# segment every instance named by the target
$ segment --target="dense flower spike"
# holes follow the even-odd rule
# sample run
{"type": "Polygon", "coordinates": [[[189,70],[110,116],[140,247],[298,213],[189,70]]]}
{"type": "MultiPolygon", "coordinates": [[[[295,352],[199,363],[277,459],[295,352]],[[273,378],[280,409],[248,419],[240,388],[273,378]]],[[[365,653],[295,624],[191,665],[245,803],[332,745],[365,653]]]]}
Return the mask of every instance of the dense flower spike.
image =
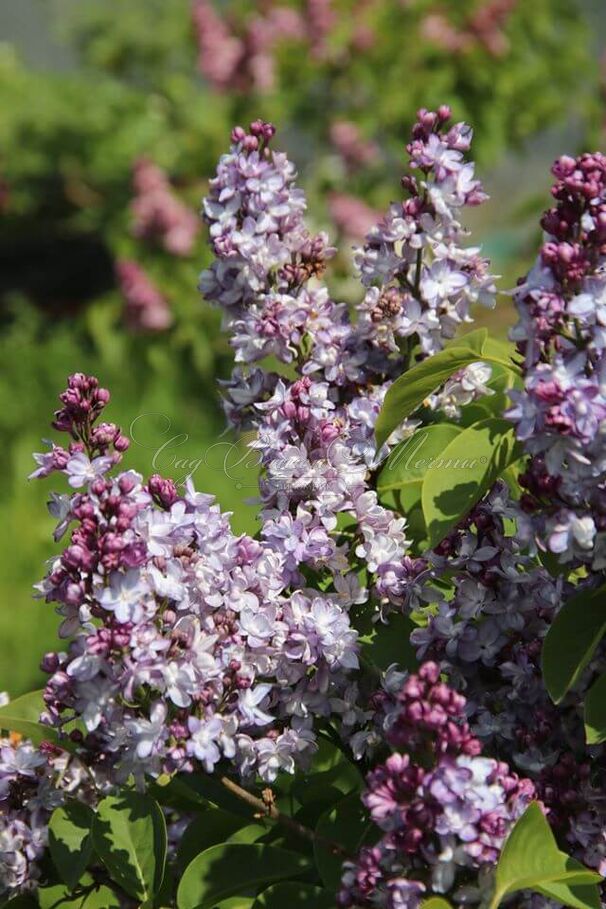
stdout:
{"type": "Polygon", "coordinates": [[[471,146],[472,131],[464,124],[448,125],[451,115],[449,107],[442,107],[436,112],[420,111],[408,149],[412,171],[420,174],[402,179],[410,197],[402,204],[393,204],[384,220],[367,235],[364,247],[357,252],[356,261],[363,284],[369,288],[361,310],[362,319],[367,321],[369,335],[393,351],[401,344],[406,351],[409,340],[418,335],[423,352],[432,353],[441,348],[463,322],[469,321],[469,305],[476,302],[493,307],[495,290],[493,277],[488,272],[488,262],[481,257],[477,248],[466,248],[461,245],[465,232],[458,220],[461,207],[480,204],[487,198],[474,174],[474,165],[463,158],[471,146]]]}
{"type": "Polygon", "coordinates": [[[480,873],[493,867],[508,832],[536,794],[532,783],[511,773],[506,764],[481,756],[481,743],[472,737],[465,719],[465,699],[441,681],[437,663],[424,663],[417,674],[409,677],[398,694],[387,732],[388,741],[399,750],[369,774],[363,799],[375,824],[384,832],[382,838],[372,847],[364,847],[355,863],[346,863],[338,904],[343,907],[384,906],[394,909],[414,909],[432,892],[451,893],[467,881],[470,868],[480,873]]]}
{"type": "MultiPolygon", "coordinates": [[[[171,481],[154,475],[146,485],[131,471],[112,476],[110,471],[118,455],[108,455],[111,446],[123,451],[127,442],[113,424],[93,424],[109,396],[93,377],[72,376],[54,425],[77,438],[66,451],[55,446],[49,455],[39,455],[38,477],[59,469],[80,492],[52,498],[51,512],[60,518],[57,539],[75,522],[69,544],[39,588],[46,600],[59,603],[63,635],[75,635],[66,654],[48,655],[44,665],[51,674],[46,690],[46,721],[60,729],[73,716],[82,718],[87,732],[83,745],[91,766],[101,766],[112,781],[198,767],[210,773],[221,760],[232,761],[244,777],[256,772],[270,782],[281,769],[290,772],[314,753],[313,717],[330,715],[330,698],[339,695],[346,672],[358,666],[356,636],[346,611],[359,594],[355,579],[344,573],[342,587],[332,595],[309,589],[298,569],[297,551],[284,546],[279,523],[263,542],[235,536],[211,496],[197,493],[189,481],[182,495],[171,481]]],[[[311,534],[306,538],[315,558],[333,554],[327,541],[311,534]]]]}
{"type": "Polygon", "coordinates": [[[604,274],[604,256],[606,252],[606,157],[598,153],[558,159],[553,168],[555,206],[545,213],[541,224],[548,235],[536,264],[516,290],[515,299],[520,318],[512,336],[524,358],[525,390],[512,394],[515,403],[509,415],[516,425],[516,433],[532,457],[522,481],[527,492],[522,501],[529,518],[525,525],[526,536],[554,554],[563,562],[587,565],[599,572],[606,566],[606,462],[604,458],[604,434],[606,430],[606,398],[603,385],[606,366],[606,307],[606,278],[604,274]]]}
{"type": "MultiPolygon", "coordinates": [[[[270,150],[274,127],[261,122],[233,130],[231,151],[222,158],[204,207],[216,260],[199,280],[204,297],[222,306],[239,366],[226,386],[226,410],[232,424],[256,427],[262,467],[263,534],[266,539],[288,538],[297,560],[328,568],[339,584],[340,564],[348,552],[368,568],[382,602],[400,604],[409,575],[405,521],[379,505],[369,474],[388,450],[376,451],[373,427],[391,378],[403,368],[415,347],[420,357],[435,350],[437,342],[424,317],[406,324],[407,351],[403,358],[396,342],[394,324],[403,325],[415,306],[423,306],[421,292],[440,295],[433,311],[453,327],[466,315],[471,298],[486,295],[493,284],[476,250],[459,250],[454,244],[462,234],[451,207],[479,202],[485,197],[473,176],[473,164],[463,164],[460,148],[469,149],[471,131],[461,123],[445,131],[450,112],[442,107],[437,115],[421,110],[409,149],[414,165],[423,168],[428,188],[418,192],[434,200],[420,204],[420,195],[403,204],[398,219],[411,234],[412,262],[398,257],[384,287],[369,289],[357,323],[351,322],[346,307],[331,300],[327,289],[318,283],[331,250],[325,235],[311,236],[304,225],[305,198],[295,184],[295,170],[284,155],[270,150]],[[297,370],[294,382],[250,365],[271,356],[297,370]],[[459,260],[456,289],[437,273],[459,260]],[[409,270],[419,298],[414,300],[392,279],[399,275],[405,285],[409,270]],[[349,537],[336,533],[341,514],[353,523],[349,537]]],[[[461,403],[487,392],[484,386],[491,374],[472,369],[459,378],[463,394],[453,388],[450,398],[461,403]]],[[[391,251],[368,245],[361,255],[368,263],[382,256],[395,257],[395,234],[391,251]]],[[[416,424],[408,420],[391,441],[411,433],[416,424]]]]}

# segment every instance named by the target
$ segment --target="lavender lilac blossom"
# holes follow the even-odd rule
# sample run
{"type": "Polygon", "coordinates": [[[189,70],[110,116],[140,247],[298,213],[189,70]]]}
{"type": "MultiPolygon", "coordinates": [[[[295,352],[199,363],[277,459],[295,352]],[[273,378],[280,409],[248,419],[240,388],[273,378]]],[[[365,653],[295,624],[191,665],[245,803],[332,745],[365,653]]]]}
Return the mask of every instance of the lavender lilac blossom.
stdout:
{"type": "Polygon", "coordinates": [[[557,203],[543,217],[542,224],[547,236],[535,265],[515,291],[515,300],[520,319],[512,334],[524,359],[524,390],[511,393],[514,405],[508,414],[531,460],[521,481],[527,492],[521,501],[528,518],[520,527],[527,539],[573,567],[584,565],[598,573],[606,567],[606,467],[604,439],[606,432],[606,395],[603,384],[606,373],[606,276],[603,269],[606,250],[606,157],[598,153],[558,159],[552,170],[557,180],[551,191],[557,203]]]}
{"type": "MultiPolygon", "coordinates": [[[[406,521],[381,505],[369,477],[389,449],[375,450],[374,425],[390,382],[403,370],[414,347],[421,358],[437,350],[467,313],[473,299],[491,302],[493,282],[477,250],[458,247],[463,231],[455,217],[463,205],[480,203],[485,197],[462,150],[468,150],[472,132],[463,124],[448,126],[450,111],[442,107],[437,114],[421,110],[409,149],[412,166],[422,168],[424,180],[405,179],[411,198],[391,208],[387,219],[372,232],[358,258],[365,286],[381,278],[381,286],[369,288],[357,322],[352,322],[345,306],[334,302],[320,280],[332,251],[325,234],[311,235],[304,224],[305,198],[295,184],[295,170],[284,154],[270,150],[274,127],[258,121],[247,131],[235,128],[229,153],[223,156],[203,207],[216,260],[201,276],[200,288],[206,299],[222,307],[238,366],[225,387],[227,417],[235,427],[254,427],[263,470],[260,485],[264,539],[276,546],[289,546],[294,563],[306,563],[331,575],[336,590],[342,582],[340,565],[357,563],[368,570],[371,591],[383,606],[401,606],[416,567],[407,556],[406,521]],[[256,365],[270,356],[294,370],[294,379],[256,365]],[[396,337],[406,339],[406,356],[401,354],[396,337]],[[345,521],[348,534],[339,533],[345,521]]],[[[473,378],[465,389],[466,401],[489,392],[473,378]]],[[[418,423],[409,419],[391,439],[392,443],[412,432],[418,423]]]]}
{"type": "Polygon", "coordinates": [[[458,903],[477,900],[490,892],[491,874],[508,832],[536,794],[533,783],[512,773],[506,763],[482,756],[480,741],[473,737],[465,719],[465,698],[441,681],[439,665],[426,661],[415,676],[411,674],[397,693],[386,730],[386,739],[397,751],[368,775],[364,803],[382,835],[376,844],[363,848],[355,861],[346,863],[338,904],[344,908],[382,906],[388,909],[415,909],[432,893],[449,894],[458,903]],[[469,886],[470,879],[482,886],[469,886]]]}

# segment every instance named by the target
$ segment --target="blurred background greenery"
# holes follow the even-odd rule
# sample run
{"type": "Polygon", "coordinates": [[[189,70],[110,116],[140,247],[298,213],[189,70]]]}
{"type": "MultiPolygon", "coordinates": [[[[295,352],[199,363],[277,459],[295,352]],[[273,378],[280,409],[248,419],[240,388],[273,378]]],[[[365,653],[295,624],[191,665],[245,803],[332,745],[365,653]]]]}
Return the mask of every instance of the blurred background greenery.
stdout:
{"type": "MultiPolygon", "coordinates": [[[[216,379],[227,373],[231,357],[216,314],[198,299],[196,277],[208,258],[203,232],[192,219],[219,154],[227,147],[231,126],[261,116],[278,124],[277,145],[290,151],[309,195],[311,225],[326,228],[342,248],[329,278],[334,292],[353,304],[360,292],[350,273],[350,250],[378,211],[397,195],[404,143],[416,108],[446,103],[474,126],[477,166],[493,199],[474,214],[472,225],[508,286],[529,261],[537,238],[537,214],[545,206],[551,160],[558,154],[600,145],[604,116],[599,56],[606,41],[603,0],[293,0],[0,0],[0,306],[2,333],[0,340],[0,524],[6,536],[0,551],[0,687],[15,695],[41,681],[36,667],[44,650],[54,645],[57,622],[52,608],[32,599],[32,588],[55,550],[43,500],[57,479],[31,485],[26,479],[68,372],[94,372],[112,392],[110,418],[128,429],[137,420],[127,464],[147,474],[157,469],[178,479],[192,469],[198,486],[215,493],[239,530],[254,528],[254,471],[233,461],[225,473],[216,444],[223,430],[216,379]],[[166,230],[166,219],[175,221],[176,235],[166,230]],[[154,211],[158,190],[164,215],[154,211]]],[[[513,317],[506,296],[495,311],[480,320],[502,336],[513,317]]]]}

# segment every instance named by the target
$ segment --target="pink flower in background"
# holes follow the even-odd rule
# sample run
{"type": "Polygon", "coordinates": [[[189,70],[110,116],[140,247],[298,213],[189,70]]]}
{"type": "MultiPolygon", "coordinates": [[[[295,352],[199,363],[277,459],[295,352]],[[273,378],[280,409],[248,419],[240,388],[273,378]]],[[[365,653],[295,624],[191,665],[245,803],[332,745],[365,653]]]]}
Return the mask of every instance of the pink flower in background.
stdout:
{"type": "Polygon", "coordinates": [[[328,206],[331,217],[338,229],[353,239],[362,240],[371,228],[380,218],[380,213],[370,207],[362,200],[354,196],[344,193],[333,192],[329,195],[328,206]]]}
{"type": "Polygon", "coordinates": [[[349,168],[353,168],[374,163],[379,158],[379,150],[375,143],[364,138],[356,124],[350,121],[337,120],[330,126],[330,140],[349,168]]]}
{"type": "Polygon", "coordinates": [[[247,91],[251,86],[259,92],[267,92],[273,89],[275,82],[274,53],[277,44],[283,40],[306,40],[307,32],[305,22],[297,11],[285,6],[277,6],[250,18],[240,36],[234,33],[226,20],[222,18],[209,0],[196,0],[193,7],[193,21],[199,50],[198,67],[202,75],[219,91],[247,91]]]}
{"type": "Polygon", "coordinates": [[[306,17],[308,25],[309,37],[312,53],[317,57],[325,56],[327,39],[336,24],[337,15],[333,7],[332,0],[307,0],[306,9],[306,17]]]}
{"type": "Polygon", "coordinates": [[[125,318],[128,326],[135,331],[162,331],[166,329],[172,324],[173,318],[166,300],[144,271],[136,262],[128,260],[120,260],[116,266],[116,272],[119,285],[125,301],[125,318]]]}
{"type": "Polygon", "coordinates": [[[196,0],[193,6],[192,14],[198,47],[198,69],[218,91],[230,88],[244,54],[244,43],[236,36],[208,0],[196,0]]]}
{"type": "Polygon", "coordinates": [[[185,206],[174,194],[165,172],[151,161],[142,158],[136,161],[133,171],[133,186],[136,193],[130,208],[133,218],[132,233],[139,238],[154,241],[159,241],[166,251],[174,255],[187,256],[191,251],[199,230],[199,222],[196,214],[185,206]]]}
{"type": "Polygon", "coordinates": [[[421,34],[429,41],[452,53],[466,53],[479,43],[493,57],[503,56],[509,49],[509,41],[504,31],[507,20],[517,4],[518,0],[490,0],[478,8],[469,18],[463,28],[459,28],[450,22],[444,13],[437,11],[428,14],[421,23],[421,34]]]}

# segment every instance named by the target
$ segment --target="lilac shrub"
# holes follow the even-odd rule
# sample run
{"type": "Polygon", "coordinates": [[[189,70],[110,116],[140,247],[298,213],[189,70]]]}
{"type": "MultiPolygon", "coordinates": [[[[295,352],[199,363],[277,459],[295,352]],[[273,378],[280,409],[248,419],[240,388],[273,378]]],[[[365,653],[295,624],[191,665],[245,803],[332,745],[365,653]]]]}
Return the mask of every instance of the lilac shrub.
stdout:
{"type": "MultiPolygon", "coordinates": [[[[542,654],[571,605],[600,586],[600,320],[588,314],[599,295],[605,186],[600,155],[557,163],[556,206],[543,223],[552,234],[533,273],[515,292],[523,322],[515,331],[525,368],[478,332],[454,338],[475,304],[495,305],[495,279],[479,247],[467,245],[462,213],[487,199],[469,158],[472,131],[443,108],[420,111],[410,139],[404,201],[393,204],[355,252],[362,297],[355,313],[332,299],[322,277],[334,251],[325,233],[311,233],[304,220],[306,203],[291,162],[272,146],[275,128],[262,120],[234,130],[202,206],[214,258],[199,280],[202,294],[221,309],[236,363],[222,390],[228,425],[252,432],[250,446],[259,456],[260,530],[255,537],[235,534],[213,497],[155,474],[147,479],[120,466],[130,442],[118,426],[103,419],[110,393],[92,375],[71,375],[52,425],[68,439],[36,457],[35,479],[62,472],[69,490],[50,495],[56,542],[69,537],[37,589],[40,597],[56,606],[66,647],[41,661],[48,678],[38,709],[15,702],[0,709],[10,734],[0,748],[0,893],[40,892],[42,909],[64,880],[61,899],[87,898],[109,884],[120,905],[213,906],[226,898],[263,893],[263,905],[284,905],[295,884],[312,905],[414,909],[436,894],[447,905],[495,908],[512,892],[519,906],[595,908],[606,861],[603,728],[590,688],[605,667],[599,632],[577,661],[558,698],[541,668],[542,654]],[[86,878],[65,881],[58,842],[75,840],[68,809],[74,796],[88,807],[91,847],[86,878]],[[410,468],[402,454],[419,429],[443,446],[410,468]],[[573,572],[551,571],[543,550],[560,553],[573,572]],[[144,817],[149,827],[146,860],[136,855],[144,817]],[[434,486],[440,469],[453,472],[450,487],[434,486]],[[251,810],[241,832],[234,811],[251,810]],[[473,456],[488,432],[488,454],[473,456]],[[506,395],[515,403],[503,420],[506,395]],[[283,837],[263,823],[276,820],[283,837]],[[530,415],[541,431],[529,433],[530,415]]],[[[163,174],[141,163],[134,229],[162,244],[189,247],[195,227],[182,224],[163,174]]],[[[135,285],[133,307],[143,319],[162,308],[124,265],[124,278],[135,285]]],[[[318,34],[328,7],[313,6],[318,34]]],[[[199,19],[207,37],[219,25],[199,19]]]]}

